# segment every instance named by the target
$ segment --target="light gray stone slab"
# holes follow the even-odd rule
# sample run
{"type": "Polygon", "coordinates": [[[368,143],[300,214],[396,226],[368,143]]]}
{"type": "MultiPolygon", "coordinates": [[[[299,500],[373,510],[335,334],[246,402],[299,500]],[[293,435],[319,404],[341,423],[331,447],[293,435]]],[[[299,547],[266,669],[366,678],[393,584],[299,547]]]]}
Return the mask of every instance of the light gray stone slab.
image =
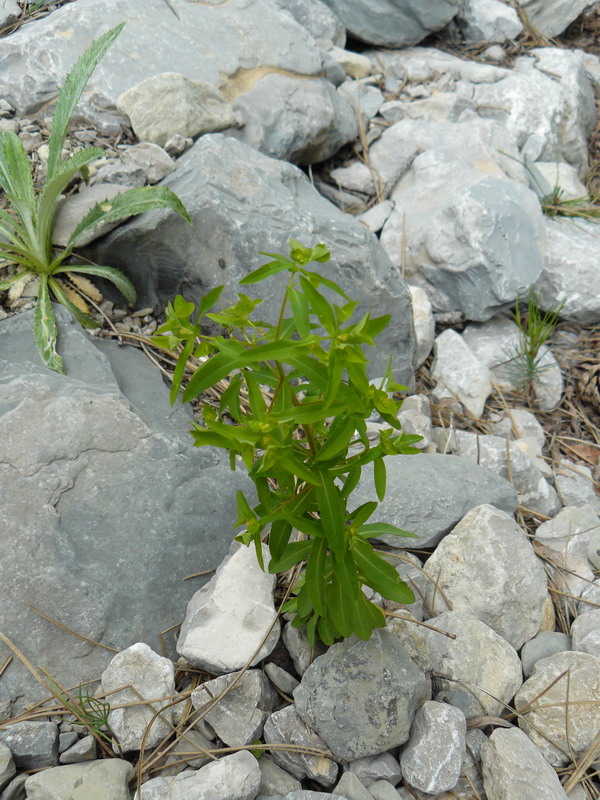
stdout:
{"type": "Polygon", "coordinates": [[[0,793],[11,781],[16,773],[15,763],[10,750],[6,744],[0,742],[0,793]]]}
{"type": "Polygon", "coordinates": [[[45,767],[52,767],[58,762],[58,728],[56,723],[51,721],[21,721],[8,726],[0,731],[0,742],[7,746],[12,754],[15,766],[20,770],[38,769],[45,767]]]}
{"type": "Polygon", "coordinates": [[[515,9],[497,0],[465,0],[455,20],[465,37],[469,40],[479,42],[496,42],[503,43],[508,40],[513,40],[523,31],[523,26],[515,9]]]}
{"type": "Polygon", "coordinates": [[[571,624],[572,648],[574,650],[588,653],[600,657],[600,609],[585,612],[577,617],[571,624]]]}
{"type": "Polygon", "coordinates": [[[28,777],[25,784],[28,800],[77,800],[81,797],[91,800],[130,800],[128,784],[134,773],[133,766],[126,761],[115,758],[95,761],[86,763],[55,767],[28,777]]]}
{"type": "Polygon", "coordinates": [[[451,329],[447,329],[434,339],[434,360],[431,370],[431,377],[438,383],[438,391],[445,390],[461,402],[470,415],[476,418],[481,417],[487,399],[492,390],[491,373],[487,366],[478,359],[458,333],[451,329]]]}
{"type": "Polygon", "coordinates": [[[530,22],[543,33],[547,36],[554,37],[559,35],[576,19],[589,4],[586,0],[523,0],[522,7],[530,22]]]}
{"type": "Polygon", "coordinates": [[[261,781],[259,789],[259,794],[268,796],[273,795],[284,795],[292,791],[296,791],[301,789],[301,783],[295,778],[278,765],[267,755],[263,755],[259,760],[259,766],[261,774],[261,781]]]}
{"type": "Polygon", "coordinates": [[[350,772],[357,776],[363,785],[368,788],[379,779],[383,779],[395,786],[399,783],[402,777],[401,769],[398,761],[388,750],[388,752],[355,760],[344,766],[345,770],[350,772]]]}
{"type": "Polygon", "coordinates": [[[588,559],[589,545],[592,534],[600,529],[600,518],[590,504],[581,506],[566,506],[552,519],[541,524],[536,531],[535,540],[552,550],[556,563],[566,568],[567,572],[560,569],[553,569],[553,576],[556,583],[571,595],[579,596],[594,578],[588,559]]]}
{"type": "Polygon", "coordinates": [[[537,662],[556,653],[574,649],[571,645],[571,638],[562,632],[543,630],[523,645],[520,655],[523,667],[523,671],[526,678],[530,677],[534,670],[537,662]]]}

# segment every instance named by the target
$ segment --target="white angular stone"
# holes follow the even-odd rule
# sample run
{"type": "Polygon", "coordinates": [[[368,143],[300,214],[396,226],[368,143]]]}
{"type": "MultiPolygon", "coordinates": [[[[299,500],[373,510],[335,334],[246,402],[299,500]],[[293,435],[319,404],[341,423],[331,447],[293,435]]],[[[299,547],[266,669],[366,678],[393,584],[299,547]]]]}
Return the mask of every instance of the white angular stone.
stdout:
{"type": "Polygon", "coordinates": [[[597,700],[600,695],[600,658],[583,652],[563,651],[537,662],[534,673],[525,682],[515,696],[515,709],[523,712],[518,724],[539,748],[550,764],[560,766],[580,757],[593,741],[600,727],[600,705],[597,700]]]}
{"type": "Polygon", "coordinates": [[[111,710],[109,716],[109,723],[117,736],[121,747],[125,752],[140,749],[142,740],[145,736],[145,746],[151,748],[171,733],[171,726],[173,715],[172,708],[167,707],[170,703],[170,697],[175,691],[174,677],[175,671],[173,664],[170,660],[157,654],[145,643],[137,643],[115,655],[101,677],[103,692],[111,692],[110,697],[111,710]],[[166,698],[163,702],[143,703],[139,697],[150,700],[166,698]],[[164,708],[162,715],[165,721],[153,715],[164,708]],[[152,720],[152,726],[146,735],[146,731],[152,720]],[[122,708],[116,706],[134,703],[122,708]],[[125,686],[133,687],[115,691],[125,686]]]}
{"type": "MultiPolygon", "coordinates": [[[[193,665],[214,673],[228,673],[242,668],[251,658],[254,665],[271,653],[278,641],[280,628],[273,602],[273,592],[276,576],[263,571],[257,561],[254,548],[233,542],[230,552],[208,584],[197,592],[189,602],[177,646],[178,652],[193,665]],[[260,645],[266,635],[266,641],[260,645]]],[[[263,557],[266,564],[269,560],[268,548],[263,545],[263,557]]]]}
{"type": "Polygon", "coordinates": [[[134,773],[133,766],[125,760],[114,758],[51,768],[28,777],[24,784],[29,800],[77,800],[81,798],[87,800],[130,800],[128,784],[134,773]]]}
{"type": "Polygon", "coordinates": [[[600,609],[588,611],[578,616],[571,624],[572,649],[600,657],[600,609]]]}
{"type": "Polygon", "coordinates": [[[491,432],[495,435],[512,439],[519,439],[523,438],[532,439],[536,441],[540,449],[543,450],[545,443],[545,436],[544,429],[535,416],[531,412],[524,408],[509,408],[499,417],[494,417],[490,425],[491,432]]]}
{"type": "Polygon", "coordinates": [[[448,678],[436,678],[436,686],[443,690],[452,692],[465,683],[468,699],[466,707],[467,717],[473,717],[500,714],[506,703],[510,702],[522,683],[521,663],[515,650],[507,641],[474,616],[464,611],[449,611],[429,621],[432,626],[455,635],[454,639],[424,628],[423,635],[427,644],[427,657],[430,670],[448,678]]]}
{"type": "Polygon", "coordinates": [[[412,395],[404,399],[400,410],[398,414],[398,419],[402,426],[403,431],[409,434],[415,434],[423,436],[422,440],[413,445],[420,449],[428,447],[430,443],[431,431],[431,415],[429,399],[426,395],[412,395]]]}
{"type": "Polygon", "coordinates": [[[441,542],[426,563],[426,572],[434,576],[439,590],[430,585],[425,599],[436,614],[447,609],[445,596],[453,609],[470,613],[484,622],[517,649],[536,634],[542,621],[544,604],[548,599],[547,580],[543,566],[536,556],[526,535],[509,515],[489,505],[481,505],[469,512],[453,530],[441,542]]]}
{"type": "Polygon", "coordinates": [[[554,37],[559,35],[590,5],[589,0],[522,0],[521,5],[530,22],[545,35],[549,37],[554,37]]]}
{"type": "MultiPolygon", "coordinates": [[[[385,223],[393,208],[393,203],[389,199],[377,204],[363,213],[358,215],[357,219],[365,225],[374,233],[379,232],[385,223]]],[[[413,310],[414,308],[414,299],[413,301],[413,310]]]]}
{"type": "Polygon", "coordinates": [[[10,725],[0,730],[0,743],[6,745],[11,751],[15,765],[20,770],[35,769],[54,766],[58,759],[58,728],[56,722],[46,721],[24,720],[10,725]]]}
{"type": "Polygon", "coordinates": [[[515,728],[507,729],[499,728],[494,730],[487,742],[482,744],[481,752],[485,791],[489,800],[567,800],[567,796],[556,773],[548,763],[533,742],[521,731],[515,728]]]}
{"type": "Polygon", "coordinates": [[[385,780],[394,786],[398,784],[402,777],[400,765],[396,758],[390,752],[386,752],[379,755],[361,758],[344,765],[344,770],[355,774],[365,787],[370,787],[373,783],[379,779],[385,780]]]}
{"type": "Polygon", "coordinates": [[[16,769],[12,755],[10,750],[4,743],[0,742],[0,793],[16,774],[16,769]]]}
{"type": "Polygon", "coordinates": [[[255,800],[260,783],[260,771],[257,760],[249,751],[240,751],[221,758],[193,772],[185,772],[173,777],[159,777],[151,779],[144,784],[140,794],[136,792],[134,800],[217,800],[255,800]]]}
{"type": "Polygon", "coordinates": [[[413,318],[417,343],[417,367],[422,365],[432,350],[435,337],[435,323],[432,310],[432,307],[426,292],[422,287],[409,285],[412,300],[413,318]]]}
{"type": "Polygon", "coordinates": [[[456,18],[458,25],[467,39],[479,42],[497,42],[502,43],[506,41],[515,39],[522,31],[523,27],[516,10],[497,0],[465,0],[456,18]]]}
{"type": "Polygon", "coordinates": [[[373,69],[371,61],[369,58],[358,53],[342,49],[334,46],[329,52],[337,63],[341,65],[345,73],[352,78],[357,79],[363,78],[369,76],[373,69]]]}
{"type": "Polygon", "coordinates": [[[466,720],[462,711],[450,705],[427,700],[417,711],[411,729],[410,738],[402,750],[400,760],[404,780],[416,789],[431,794],[450,790],[455,786],[460,776],[466,744],[466,720]]]}
{"type": "Polygon", "coordinates": [[[588,562],[588,553],[591,533],[600,528],[600,519],[594,509],[589,505],[581,506],[566,506],[554,518],[539,525],[535,534],[535,540],[555,552],[556,563],[566,568],[567,572],[560,569],[554,570],[554,580],[562,590],[578,597],[594,578],[593,573],[588,562]]]}
{"type": "Polygon", "coordinates": [[[447,329],[435,339],[434,346],[435,357],[431,372],[432,379],[462,403],[465,408],[473,417],[478,418],[482,415],[486,400],[492,389],[490,370],[473,354],[460,335],[451,329],[447,329]]]}
{"type": "Polygon", "coordinates": [[[600,516],[600,498],[595,492],[592,471],[586,466],[563,458],[554,470],[556,489],[564,506],[581,506],[589,504],[600,516]]]}
{"type": "Polygon", "coordinates": [[[563,161],[546,162],[539,161],[530,166],[535,175],[537,186],[532,186],[537,194],[538,190],[543,198],[551,195],[557,187],[561,192],[560,198],[566,200],[579,199],[583,202],[588,201],[588,192],[586,187],[579,178],[577,171],[573,166],[563,161]]]}
{"type": "Polygon", "coordinates": [[[142,142],[128,147],[121,152],[120,159],[124,164],[133,165],[143,170],[146,176],[146,180],[148,184],[154,184],[158,182],[174,171],[175,167],[173,160],[166,151],[157,145],[151,142],[142,142]]]}

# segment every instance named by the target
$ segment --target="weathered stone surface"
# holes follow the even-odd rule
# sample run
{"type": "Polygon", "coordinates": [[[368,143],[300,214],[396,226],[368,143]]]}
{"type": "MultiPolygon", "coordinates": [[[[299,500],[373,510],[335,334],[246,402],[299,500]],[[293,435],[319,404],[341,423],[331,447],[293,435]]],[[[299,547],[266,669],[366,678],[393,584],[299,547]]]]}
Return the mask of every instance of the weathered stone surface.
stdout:
{"type": "MultiPolygon", "coordinates": [[[[41,367],[32,334],[32,311],[0,321],[1,395],[0,479],[4,502],[0,511],[0,537],[3,557],[0,561],[0,602],[3,632],[37,664],[41,664],[69,687],[98,677],[109,661],[111,653],[73,638],[23,605],[32,605],[85,636],[120,650],[140,640],[158,648],[158,633],[173,624],[202,580],[182,581],[188,573],[214,568],[230,547],[236,488],[252,493],[252,483],[241,471],[231,472],[226,458],[212,448],[193,448],[187,413],[169,405],[168,391],[154,365],[137,350],[103,341],[98,349],[62,307],[57,307],[59,342],[68,375],[62,376],[41,367]]],[[[2,677],[3,686],[29,703],[48,694],[15,658],[2,677]]]]}
{"type": "Polygon", "coordinates": [[[367,790],[364,785],[358,777],[353,772],[345,771],[342,775],[336,786],[334,791],[338,794],[347,796],[348,800],[373,800],[373,794],[367,790]]]}
{"type": "Polygon", "coordinates": [[[417,366],[421,365],[429,355],[432,349],[435,336],[435,324],[433,316],[431,304],[424,289],[418,286],[409,286],[412,300],[413,314],[413,319],[417,344],[417,366]]]}
{"type": "Polygon", "coordinates": [[[21,8],[16,0],[1,0],[0,5],[0,30],[2,30],[6,27],[16,22],[21,13],[21,8]]]}
{"type": "Polygon", "coordinates": [[[325,652],[326,648],[318,639],[315,643],[315,647],[311,647],[308,641],[305,631],[301,628],[295,627],[289,622],[284,626],[283,631],[282,638],[288,652],[294,664],[297,674],[301,676],[315,657],[325,652]]]}
{"type": "Polygon", "coordinates": [[[424,628],[422,633],[427,645],[429,667],[433,672],[447,676],[447,680],[442,678],[435,678],[435,688],[451,692],[465,683],[467,689],[466,703],[463,709],[467,717],[500,714],[506,703],[510,702],[522,682],[521,664],[515,650],[508,642],[471,614],[463,611],[449,611],[436,617],[429,623],[436,627],[456,636],[454,640],[424,628]]]}
{"type": "MultiPolygon", "coordinates": [[[[78,192],[62,200],[59,204],[53,231],[53,243],[58,246],[66,246],[71,235],[77,226],[90,210],[100,202],[109,201],[119,194],[124,192],[130,187],[119,183],[97,183],[92,186],[82,186],[78,192]]],[[[77,246],[83,246],[114,229],[118,225],[118,221],[113,223],[105,223],[79,236],[76,241],[77,246]]]]}
{"type": "Polygon", "coordinates": [[[515,728],[507,729],[497,728],[481,747],[482,767],[486,794],[490,800],[567,800],[567,796],[554,769],[550,766],[534,743],[521,731],[515,728]]]}
{"type": "MultiPolygon", "coordinates": [[[[261,670],[248,670],[243,674],[234,687],[212,708],[205,714],[204,718],[223,742],[230,747],[243,746],[251,743],[261,736],[265,720],[274,707],[276,695],[261,670]]],[[[211,703],[211,700],[221,694],[238,676],[235,674],[225,675],[205,683],[192,693],[191,698],[194,708],[200,710],[211,703]]]]}
{"type": "Polygon", "coordinates": [[[153,143],[163,147],[174,134],[193,138],[202,134],[221,131],[239,124],[233,108],[220,91],[206,82],[189,80],[185,75],[173,72],[167,72],[147,78],[124,92],[116,100],[117,109],[129,119],[134,132],[139,140],[153,143]]]}
{"type": "Polygon", "coordinates": [[[154,184],[161,180],[174,171],[175,167],[173,160],[162,148],[157,145],[150,142],[142,142],[125,148],[120,154],[120,161],[129,166],[134,166],[144,171],[147,184],[154,184]]]}
{"type": "Polygon", "coordinates": [[[256,797],[260,783],[260,771],[257,760],[249,751],[240,751],[221,758],[193,772],[184,772],[174,777],[158,777],[145,782],[140,793],[136,792],[134,800],[216,800],[252,800],[256,797]]]}
{"type": "Polygon", "coordinates": [[[335,13],[354,37],[369,43],[391,47],[401,47],[419,42],[432,32],[442,29],[457,13],[459,0],[434,0],[425,7],[417,0],[323,0],[335,13]]]}
{"type": "Polygon", "coordinates": [[[466,719],[462,711],[450,705],[427,700],[417,711],[410,732],[410,738],[402,750],[400,760],[404,780],[413,787],[429,794],[439,793],[453,788],[459,779],[466,745],[466,719]]]}
{"type": "Polygon", "coordinates": [[[479,361],[466,344],[463,338],[455,331],[451,329],[446,329],[435,339],[434,346],[435,355],[431,370],[431,377],[441,387],[461,402],[465,408],[473,417],[478,418],[482,415],[486,401],[492,389],[491,374],[487,366],[479,361]]]}
{"type": "Polygon", "coordinates": [[[261,780],[259,788],[259,795],[270,796],[284,795],[292,791],[296,791],[301,789],[301,783],[273,761],[269,756],[263,755],[259,761],[259,766],[261,774],[261,780]]]}
{"type": "Polygon", "coordinates": [[[600,657],[600,609],[588,611],[578,616],[571,624],[572,649],[600,657]]]}
{"type": "Polygon", "coordinates": [[[397,417],[402,426],[402,430],[409,434],[414,434],[422,436],[422,440],[414,444],[415,447],[421,449],[429,447],[432,427],[431,418],[430,402],[428,396],[417,394],[405,398],[399,411],[397,417]]]}
{"type": "Polygon", "coordinates": [[[96,759],[97,753],[97,740],[91,735],[76,740],[73,745],[60,754],[59,759],[60,764],[72,764],[79,763],[96,759]]]}
{"type": "MultiPolygon", "coordinates": [[[[272,652],[279,638],[280,628],[273,602],[273,592],[276,576],[263,571],[258,563],[254,548],[233,542],[228,555],[209,582],[193,596],[188,605],[177,645],[177,651],[193,665],[214,673],[228,673],[242,668],[252,658],[251,667],[272,652]],[[262,638],[266,636],[266,641],[261,645],[262,638]]],[[[263,545],[263,558],[268,564],[269,554],[267,546],[263,545]]]]}
{"type": "Polygon", "coordinates": [[[134,773],[133,766],[126,761],[115,758],[95,761],[86,763],[55,767],[28,777],[25,784],[28,800],[77,800],[84,797],[88,800],[130,800],[128,784],[134,773]]]}
{"type": "Polygon", "coordinates": [[[325,40],[340,48],[344,47],[346,40],[346,32],[343,24],[322,0],[275,0],[277,7],[291,14],[294,18],[316,41],[325,40]]]}
{"type": "MultiPolygon", "coordinates": [[[[169,750],[165,765],[160,773],[162,777],[175,776],[187,768],[198,769],[212,761],[212,757],[205,752],[214,749],[215,744],[198,730],[193,728],[185,732],[169,750]]],[[[204,721],[200,720],[196,725],[199,726],[204,721]]]]}
{"type": "Polygon", "coordinates": [[[0,730],[0,741],[10,749],[16,767],[22,770],[36,769],[56,765],[58,758],[58,728],[55,722],[47,721],[22,721],[0,730]]]}
{"type": "Polygon", "coordinates": [[[520,654],[525,677],[529,677],[533,673],[536,663],[541,660],[557,653],[574,649],[571,645],[571,638],[562,632],[556,631],[542,630],[534,637],[524,644],[520,654]]]}
{"type": "Polygon", "coordinates": [[[530,22],[538,29],[547,36],[554,37],[562,33],[582,12],[590,4],[585,0],[522,0],[521,5],[530,22]]]}
{"type": "Polygon", "coordinates": [[[455,19],[465,38],[472,41],[481,42],[503,42],[514,39],[523,31],[523,26],[515,9],[508,6],[498,0],[465,0],[460,9],[455,19]]]}
{"type": "Polygon", "coordinates": [[[10,750],[4,743],[0,742],[0,791],[2,791],[15,775],[16,771],[15,763],[10,750]]]}
{"type": "Polygon", "coordinates": [[[384,779],[394,786],[398,784],[402,777],[401,769],[398,761],[389,751],[375,756],[365,757],[351,762],[344,767],[344,769],[356,775],[365,787],[370,787],[373,783],[379,779],[384,779]]]}
{"type": "Polygon", "coordinates": [[[112,708],[109,715],[109,723],[117,736],[121,748],[125,751],[139,750],[143,738],[149,748],[153,747],[170,734],[173,715],[170,697],[175,691],[174,678],[175,670],[172,662],[152,651],[149,646],[143,643],[136,643],[113,657],[110,663],[102,674],[102,690],[110,695],[110,701],[112,708]],[[121,704],[139,703],[140,697],[145,699],[168,698],[162,703],[147,703],[119,708],[121,704]],[[133,687],[115,691],[124,685],[133,687]],[[154,716],[156,711],[162,711],[160,716],[154,716]],[[147,728],[152,721],[152,728],[147,728]]]}
{"type": "MultiPolygon", "coordinates": [[[[503,478],[479,467],[468,460],[453,456],[438,454],[395,455],[386,459],[387,475],[387,490],[385,498],[377,509],[376,517],[417,535],[418,539],[397,537],[392,535],[382,536],[381,540],[394,547],[407,548],[428,547],[438,543],[468,511],[483,503],[489,503],[506,512],[513,513],[516,507],[516,492],[503,478]]],[[[361,480],[351,496],[352,502],[357,506],[373,498],[373,475],[371,466],[367,465],[363,470],[361,480]]]]}
{"type": "MultiPolygon", "coordinates": [[[[361,224],[342,213],[316,192],[299,168],[267,157],[236,141],[216,134],[204,136],[178,160],[176,171],[162,182],[182,197],[194,223],[190,226],[173,212],[161,210],[146,213],[123,226],[93,248],[92,257],[98,263],[108,263],[126,270],[139,292],[139,302],[161,310],[177,292],[185,294],[187,300],[196,301],[211,287],[226,283],[220,302],[224,306],[236,301],[236,282],[260,263],[259,251],[287,252],[290,236],[308,244],[325,243],[332,252],[332,260],[319,269],[336,279],[351,298],[361,300],[359,311],[392,315],[392,321],[380,337],[374,353],[369,353],[374,377],[382,375],[391,352],[393,369],[402,383],[411,382],[414,339],[409,292],[398,270],[394,269],[377,241],[361,224]]],[[[265,298],[261,313],[275,323],[283,274],[257,287],[246,287],[245,292],[265,298]]]]}
{"type": "Polygon", "coordinates": [[[284,693],[291,697],[293,691],[300,682],[288,672],[272,662],[270,662],[265,664],[264,671],[272,685],[284,693]]]}
{"type": "Polygon", "coordinates": [[[548,599],[547,580],[543,566],[536,557],[527,536],[509,515],[489,505],[482,505],[470,511],[440,544],[426,563],[427,572],[436,578],[438,589],[432,585],[428,587],[426,599],[435,613],[440,613],[447,609],[445,596],[454,610],[469,612],[488,625],[517,649],[538,632],[542,619],[544,602],[548,599]]]}
{"type": "Polygon", "coordinates": [[[515,707],[517,711],[523,708],[523,715],[519,720],[519,725],[539,748],[547,760],[554,765],[564,765],[573,758],[578,759],[593,740],[600,728],[600,708],[597,702],[600,685],[600,658],[586,653],[571,651],[564,651],[537,662],[534,672],[525,682],[515,697],[515,707]]]}
{"type": "MultiPolygon", "coordinates": [[[[297,713],[294,705],[290,705],[273,713],[265,723],[264,732],[264,741],[268,744],[291,744],[306,748],[314,749],[328,753],[328,747],[325,741],[306,725],[297,713]]],[[[271,751],[271,758],[279,765],[296,778],[300,780],[308,778],[326,787],[331,787],[335,782],[339,768],[335,762],[326,756],[312,755],[298,751],[287,751],[282,749],[271,751]]]]}
{"type": "MultiPolygon", "coordinates": [[[[127,119],[115,110],[117,98],[124,92],[144,80],[166,72],[178,73],[193,81],[202,81],[221,91],[233,106],[268,76],[276,75],[286,79],[285,101],[293,104],[289,93],[298,92],[297,99],[294,149],[308,161],[313,144],[311,137],[316,127],[322,140],[328,135],[314,120],[314,109],[326,104],[335,93],[332,85],[323,74],[326,61],[336,66],[294,16],[271,2],[261,3],[259,14],[253,1],[235,0],[225,3],[201,3],[176,0],[172,9],[164,0],[88,0],[84,3],[67,5],[32,25],[23,26],[12,36],[2,40],[0,52],[5,67],[0,82],[0,93],[23,115],[35,111],[52,99],[76,60],[99,33],[126,20],[125,29],[95,70],[79,108],[80,119],[94,123],[103,130],[118,133],[120,124],[127,119]],[[306,78],[312,78],[309,90],[306,85],[306,78]]],[[[339,133],[334,120],[329,120],[330,146],[319,142],[317,155],[331,155],[338,146],[339,133]]],[[[256,107],[257,118],[263,110],[272,119],[273,110],[264,104],[256,107]]],[[[287,157],[285,152],[277,152],[277,157],[287,157]]]]}
{"type": "Polygon", "coordinates": [[[386,751],[406,741],[416,708],[430,696],[431,686],[429,680],[416,666],[391,632],[377,629],[366,642],[353,638],[334,645],[323,655],[316,659],[303,675],[301,683],[293,692],[298,715],[324,739],[332,753],[342,759],[352,760],[386,751]],[[356,719],[361,719],[361,726],[356,725],[356,719]]]}

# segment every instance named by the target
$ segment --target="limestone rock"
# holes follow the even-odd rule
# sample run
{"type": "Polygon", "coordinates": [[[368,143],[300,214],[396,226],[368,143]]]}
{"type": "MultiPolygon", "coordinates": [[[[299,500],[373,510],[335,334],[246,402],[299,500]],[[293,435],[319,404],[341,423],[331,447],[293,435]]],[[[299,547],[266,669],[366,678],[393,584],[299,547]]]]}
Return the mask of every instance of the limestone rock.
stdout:
{"type": "Polygon", "coordinates": [[[466,410],[475,418],[481,417],[487,398],[492,391],[491,374],[486,365],[481,363],[468,347],[460,335],[451,329],[447,329],[435,339],[434,346],[435,356],[431,371],[431,377],[442,387],[463,404],[466,410]]]}
{"type": "Polygon", "coordinates": [[[432,349],[435,337],[435,324],[433,316],[431,304],[424,289],[418,286],[409,286],[412,300],[413,316],[417,346],[417,366],[421,365],[429,355],[432,349]]]}
{"type": "Polygon", "coordinates": [[[58,728],[55,722],[49,721],[21,721],[0,729],[0,742],[10,749],[15,765],[19,770],[38,769],[44,767],[52,767],[58,762],[58,728]]]}
{"type": "Polygon", "coordinates": [[[467,40],[479,42],[497,42],[502,43],[508,40],[513,40],[523,31],[523,26],[515,9],[508,6],[498,0],[465,0],[455,20],[467,40]]]}
{"type": "Polygon", "coordinates": [[[517,649],[538,632],[542,618],[543,606],[548,596],[547,579],[543,566],[536,557],[526,535],[508,514],[489,505],[483,505],[471,510],[441,543],[426,563],[427,572],[436,578],[438,589],[430,585],[425,599],[434,611],[441,614],[446,608],[445,596],[455,611],[467,611],[488,625],[517,649]]]}
{"type": "Polygon", "coordinates": [[[291,791],[295,791],[301,789],[301,783],[273,761],[268,755],[262,755],[259,761],[259,766],[261,774],[261,782],[259,788],[259,796],[284,795],[291,791]]]}
{"type": "Polygon", "coordinates": [[[600,609],[588,611],[578,616],[571,625],[572,647],[573,650],[588,653],[595,656],[600,657],[600,609]]]}
{"type": "Polygon", "coordinates": [[[346,40],[346,32],[343,24],[327,6],[320,0],[275,0],[276,4],[283,10],[291,14],[298,23],[312,36],[315,41],[327,41],[340,48],[344,47],[346,40]]]}
{"type": "Polygon", "coordinates": [[[560,35],[582,12],[590,4],[585,0],[523,0],[521,5],[530,22],[539,30],[548,37],[554,37],[560,35]]]}
{"type": "Polygon", "coordinates": [[[571,638],[565,634],[558,631],[542,630],[534,637],[524,644],[520,655],[523,666],[523,671],[526,679],[532,674],[538,661],[548,657],[556,653],[579,648],[572,648],[571,643],[571,638]]]}
{"type": "Polygon", "coordinates": [[[0,793],[12,779],[16,773],[15,763],[10,750],[4,743],[0,742],[0,793]]]}
{"type": "MultiPolygon", "coordinates": [[[[110,200],[127,190],[130,186],[119,183],[97,183],[92,186],[82,186],[78,192],[63,200],[59,204],[53,231],[53,244],[64,247],[77,226],[91,209],[101,202],[106,202],[110,205],[110,200]]],[[[101,225],[79,236],[76,241],[77,246],[83,246],[114,229],[120,223],[116,222],[109,222],[101,225]]]]}
{"type": "Polygon", "coordinates": [[[373,783],[379,779],[384,779],[392,785],[395,786],[399,783],[402,777],[401,769],[398,761],[389,751],[375,756],[365,757],[351,762],[343,768],[357,776],[361,783],[366,787],[370,787],[373,783]]]}
{"type": "Polygon", "coordinates": [[[86,763],[55,767],[28,777],[24,784],[29,800],[77,800],[84,797],[88,800],[130,800],[128,784],[134,773],[133,766],[126,761],[116,758],[93,761],[86,763]]]}
{"type": "Polygon", "coordinates": [[[377,629],[366,643],[353,637],[332,646],[307,669],[299,686],[293,691],[298,715],[324,739],[332,753],[342,759],[352,760],[384,752],[406,741],[415,710],[430,694],[430,682],[416,666],[391,632],[377,629]],[[361,719],[361,725],[356,727],[356,719],[361,719]]]}
{"type": "Polygon", "coordinates": [[[564,765],[573,758],[578,759],[592,742],[600,726],[600,711],[597,700],[600,689],[600,658],[583,652],[566,651],[557,653],[536,663],[534,673],[525,682],[515,697],[515,710],[523,709],[523,716],[519,720],[519,725],[542,752],[546,759],[553,765],[564,765]]]}
{"type": "Polygon", "coordinates": [[[140,169],[145,173],[147,184],[155,184],[174,171],[175,167],[173,160],[162,148],[157,145],[150,142],[142,142],[128,147],[121,152],[120,159],[124,164],[136,167],[140,169]]]}

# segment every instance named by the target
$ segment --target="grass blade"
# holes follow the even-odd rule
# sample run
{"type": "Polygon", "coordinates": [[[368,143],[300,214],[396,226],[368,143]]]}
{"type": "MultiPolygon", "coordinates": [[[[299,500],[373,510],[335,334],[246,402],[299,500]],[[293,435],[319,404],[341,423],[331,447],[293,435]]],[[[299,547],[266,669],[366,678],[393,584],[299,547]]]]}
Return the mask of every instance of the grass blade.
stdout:
{"type": "Polygon", "coordinates": [[[56,351],[57,327],[48,289],[48,277],[42,273],[39,277],[39,286],[38,297],[34,317],[34,338],[43,362],[48,368],[60,373],[65,373],[63,360],[56,351]]]}
{"type": "Polygon", "coordinates": [[[77,273],[93,275],[107,280],[112,282],[130,304],[134,304],[136,299],[136,292],[135,288],[129,279],[120,270],[108,266],[98,265],[63,265],[52,271],[53,275],[64,273],[77,273]]]}
{"type": "Polygon", "coordinates": [[[28,238],[34,238],[33,219],[35,214],[36,206],[30,163],[24,148],[18,137],[12,132],[0,132],[0,184],[4,190],[14,211],[18,216],[27,232],[28,238]]]}
{"type": "Polygon", "coordinates": [[[121,23],[93,42],[89,48],[74,66],[67,77],[58,97],[53,117],[51,131],[48,144],[49,148],[47,180],[52,180],[57,174],[60,168],[62,147],[66,136],[71,117],[84,88],[100,60],[121,32],[125,23],[121,23]]]}

